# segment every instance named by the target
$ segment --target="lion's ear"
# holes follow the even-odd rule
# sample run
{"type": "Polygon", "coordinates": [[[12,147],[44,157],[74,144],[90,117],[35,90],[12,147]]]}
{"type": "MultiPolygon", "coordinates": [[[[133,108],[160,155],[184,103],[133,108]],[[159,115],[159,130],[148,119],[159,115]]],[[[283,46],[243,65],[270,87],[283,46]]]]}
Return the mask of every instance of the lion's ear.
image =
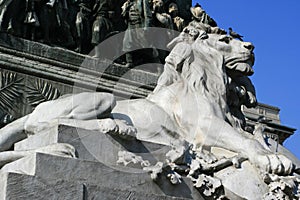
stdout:
{"type": "Polygon", "coordinates": [[[228,44],[229,44],[229,43],[232,38],[229,36],[225,35],[221,35],[219,39],[219,41],[224,42],[228,44]]]}

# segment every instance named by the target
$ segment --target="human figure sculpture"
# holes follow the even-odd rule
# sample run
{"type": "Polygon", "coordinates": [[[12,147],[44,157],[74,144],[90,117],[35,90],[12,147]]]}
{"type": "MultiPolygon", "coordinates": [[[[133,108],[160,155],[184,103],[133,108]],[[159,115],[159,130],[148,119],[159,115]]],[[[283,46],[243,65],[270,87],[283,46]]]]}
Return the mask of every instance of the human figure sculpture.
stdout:
{"type": "Polygon", "coordinates": [[[95,48],[95,53],[94,57],[99,58],[101,57],[100,49],[96,46],[104,40],[113,29],[113,25],[111,19],[113,16],[112,1],[110,0],[96,0],[93,10],[93,14],[95,18],[92,28],[92,39],[91,43],[95,48]]]}
{"type": "Polygon", "coordinates": [[[67,0],[62,0],[58,1],[55,9],[56,9],[57,20],[58,24],[58,28],[59,34],[55,36],[58,37],[58,42],[61,43],[62,46],[69,48],[73,48],[75,45],[75,39],[72,34],[70,25],[68,21],[68,16],[70,8],[69,4],[67,0]]]}
{"type": "Polygon", "coordinates": [[[114,3],[112,4],[116,5],[114,7],[114,17],[112,18],[113,26],[114,26],[113,30],[115,31],[119,31],[121,32],[126,30],[127,26],[121,13],[122,13],[122,5],[128,0],[114,0],[114,3]]]}
{"type": "Polygon", "coordinates": [[[23,37],[24,35],[24,18],[26,14],[25,13],[26,1],[9,0],[5,0],[0,2],[0,21],[1,31],[7,31],[7,32],[16,36],[23,37]]]}
{"type": "MultiPolygon", "coordinates": [[[[68,47],[67,48],[77,51],[79,49],[77,49],[79,45],[79,39],[77,27],[76,23],[77,17],[78,12],[80,11],[80,7],[79,4],[84,1],[66,0],[68,7],[68,8],[65,19],[67,26],[68,24],[70,34],[72,38],[72,45],[71,45],[68,47]]],[[[91,30],[89,30],[90,34],[88,35],[90,35],[88,39],[89,40],[87,44],[90,47],[88,48],[92,48],[90,46],[91,30]]],[[[89,24],[91,23],[89,20],[89,24]]]]}
{"type": "Polygon", "coordinates": [[[27,38],[32,39],[30,40],[35,40],[35,36],[36,28],[40,26],[39,20],[35,10],[36,6],[35,5],[35,0],[27,0],[26,3],[26,14],[24,22],[25,24],[24,37],[27,38]]]}
{"type": "Polygon", "coordinates": [[[191,7],[190,9],[193,17],[193,21],[190,22],[189,25],[192,26],[196,27],[197,29],[202,30],[208,33],[225,34],[226,34],[226,31],[218,27],[216,22],[211,18],[199,4],[198,3],[195,7],[191,7]]]}
{"type": "Polygon", "coordinates": [[[205,10],[197,3],[194,7],[191,8],[191,11],[193,15],[193,18],[196,19],[200,22],[208,25],[212,27],[217,27],[217,22],[207,14],[205,10]]]}
{"type": "Polygon", "coordinates": [[[76,51],[77,51],[81,53],[88,53],[89,51],[89,45],[91,42],[91,32],[92,28],[91,27],[92,9],[92,5],[91,1],[87,1],[83,0],[79,3],[79,10],[76,16],[76,20],[77,40],[77,47],[76,51]]]}
{"type": "MultiPolygon", "coordinates": [[[[134,63],[134,56],[132,51],[150,47],[149,42],[146,38],[146,32],[148,28],[151,24],[152,14],[150,7],[149,0],[127,0],[122,7],[122,15],[127,24],[127,30],[126,30],[123,42],[123,52],[125,52],[126,56],[127,67],[133,67],[134,63]]],[[[148,57],[153,57],[152,51],[144,51],[148,57]]]]}
{"type": "Polygon", "coordinates": [[[66,0],[62,0],[54,1],[50,0],[50,1],[41,4],[40,10],[40,22],[41,28],[43,35],[43,42],[47,44],[55,43],[59,43],[61,46],[68,47],[74,46],[74,40],[70,30],[70,26],[67,21],[68,9],[68,3],[66,0]],[[53,34],[53,33],[57,33],[58,34],[53,34]]]}
{"type": "Polygon", "coordinates": [[[180,17],[178,12],[178,7],[176,3],[170,3],[168,8],[168,12],[172,18],[173,22],[173,29],[177,31],[182,32],[185,26],[185,23],[184,19],[180,17]]]}
{"type": "Polygon", "coordinates": [[[173,25],[172,21],[171,16],[164,11],[164,4],[162,0],[153,0],[152,3],[152,10],[153,14],[152,23],[154,27],[158,27],[170,29],[173,29],[173,25]]]}
{"type": "MultiPolygon", "coordinates": [[[[152,11],[153,15],[152,20],[152,26],[159,28],[163,28],[173,30],[173,24],[171,16],[165,12],[164,7],[164,2],[161,0],[153,0],[152,3],[152,11]]],[[[160,62],[164,64],[167,53],[159,48],[158,47],[162,45],[160,44],[166,44],[162,46],[166,46],[170,40],[171,40],[172,36],[171,32],[167,31],[162,31],[159,29],[155,29],[151,31],[155,34],[160,35],[160,39],[152,41],[153,44],[155,49],[158,53],[158,55],[160,62]]],[[[158,69],[157,68],[158,72],[162,70],[158,69]]]]}

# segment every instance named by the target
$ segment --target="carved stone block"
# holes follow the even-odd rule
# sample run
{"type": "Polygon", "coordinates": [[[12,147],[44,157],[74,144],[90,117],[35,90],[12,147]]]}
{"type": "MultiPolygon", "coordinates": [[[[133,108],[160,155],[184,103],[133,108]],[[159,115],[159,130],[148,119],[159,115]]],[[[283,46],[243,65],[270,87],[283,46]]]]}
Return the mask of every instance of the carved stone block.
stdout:
{"type": "Polygon", "coordinates": [[[27,175],[12,173],[3,173],[0,177],[1,177],[0,186],[0,199],[16,199],[14,200],[23,199],[29,199],[33,200],[42,199],[59,199],[63,197],[63,199],[70,199],[79,200],[83,199],[84,192],[84,188],[82,184],[75,182],[71,183],[63,180],[59,180],[54,183],[50,183],[46,180],[42,178],[27,175]]]}
{"type": "Polygon", "coordinates": [[[63,196],[63,199],[77,200],[88,199],[103,199],[110,200],[117,199],[124,200],[131,199],[142,200],[146,199],[159,200],[184,200],[188,198],[172,197],[164,195],[160,195],[144,193],[133,191],[126,190],[124,191],[117,188],[113,188],[101,187],[93,185],[76,182],[70,182],[63,180],[58,180],[54,183],[50,183],[46,180],[39,177],[26,175],[22,174],[12,173],[5,173],[1,174],[0,192],[0,199],[29,199],[33,200],[46,199],[61,199],[63,196]]]}
{"type": "MultiPolygon", "coordinates": [[[[202,199],[199,193],[187,181],[182,184],[174,186],[162,177],[155,183],[146,172],[139,170],[132,171],[120,170],[115,167],[110,167],[101,163],[69,158],[60,157],[38,153],[26,157],[11,163],[2,168],[3,175],[0,176],[3,179],[0,184],[0,191],[9,199],[7,195],[16,195],[21,194],[25,197],[31,197],[37,199],[44,195],[44,197],[57,197],[55,191],[62,191],[58,194],[64,194],[63,191],[67,194],[64,199],[82,199],[82,190],[83,184],[86,189],[84,193],[94,198],[107,197],[107,199],[114,199],[119,196],[123,197],[126,194],[135,196],[139,199],[151,198],[152,199],[170,199],[168,195],[173,196],[173,199],[194,199],[192,198],[202,199]],[[115,194],[104,188],[108,188],[111,190],[117,190],[115,194]],[[13,191],[18,187],[22,188],[17,192],[13,191]],[[48,196],[46,191],[50,191],[48,196]],[[44,187],[48,189],[43,191],[44,187]],[[20,173],[20,175],[13,174],[20,173]],[[120,189],[124,192],[118,191],[120,189]],[[39,193],[35,191],[42,191],[39,193]],[[51,192],[53,189],[53,195],[51,192]],[[32,196],[30,192],[32,190],[32,196]],[[72,197],[76,195],[76,198],[72,197]]],[[[14,199],[18,199],[18,196],[10,196],[14,199]]]]}
{"type": "Polygon", "coordinates": [[[164,159],[165,155],[171,148],[161,145],[147,142],[143,142],[136,140],[125,140],[115,135],[104,134],[100,132],[96,131],[92,131],[60,124],[61,125],[55,125],[37,135],[33,135],[22,141],[15,144],[15,150],[18,151],[26,150],[30,150],[56,143],[66,143],[70,144],[76,148],[78,159],[100,162],[110,165],[116,165],[117,161],[119,158],[118,153],[121,151],[128,151],[132,152],[146,160],[150,161],[153,164],[160,160],[164,159]]]}

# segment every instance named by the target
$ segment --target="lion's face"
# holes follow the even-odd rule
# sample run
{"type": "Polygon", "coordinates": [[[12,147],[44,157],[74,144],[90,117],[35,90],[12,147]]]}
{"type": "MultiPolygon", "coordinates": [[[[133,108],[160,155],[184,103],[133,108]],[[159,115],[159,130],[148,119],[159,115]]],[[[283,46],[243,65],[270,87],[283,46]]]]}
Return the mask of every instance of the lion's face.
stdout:
{"type": "Polygon", "coordinates": [[[253,54],[254,47],[252,43],[248,42],[243,42],[232,38],[232,37],[225,35],[209,34],[209,36],[204,42],[210,47],[217,50],[218,52],[222,54],[224,59],[224,63],[227,69],[228,70],[235,71],[247,76],[252,75],[253,71],[252,67],[254,63],[254,52],[253,54]]]}

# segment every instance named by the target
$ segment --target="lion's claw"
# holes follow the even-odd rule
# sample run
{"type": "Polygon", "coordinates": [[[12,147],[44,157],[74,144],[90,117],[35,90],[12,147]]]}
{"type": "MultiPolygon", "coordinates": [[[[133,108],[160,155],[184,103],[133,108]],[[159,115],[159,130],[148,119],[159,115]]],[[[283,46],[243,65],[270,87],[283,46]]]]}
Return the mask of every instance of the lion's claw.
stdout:
{"type": "Polygon", "coordinates": [[[293,165],[292,161],[285,157],[285,156],[278,154],[268,154],[266,155],[258,155],[255,162],[258,167],[263,170],[264,170],[269,173],[281,175],[288,175],[292,173],[293,165]]]}

